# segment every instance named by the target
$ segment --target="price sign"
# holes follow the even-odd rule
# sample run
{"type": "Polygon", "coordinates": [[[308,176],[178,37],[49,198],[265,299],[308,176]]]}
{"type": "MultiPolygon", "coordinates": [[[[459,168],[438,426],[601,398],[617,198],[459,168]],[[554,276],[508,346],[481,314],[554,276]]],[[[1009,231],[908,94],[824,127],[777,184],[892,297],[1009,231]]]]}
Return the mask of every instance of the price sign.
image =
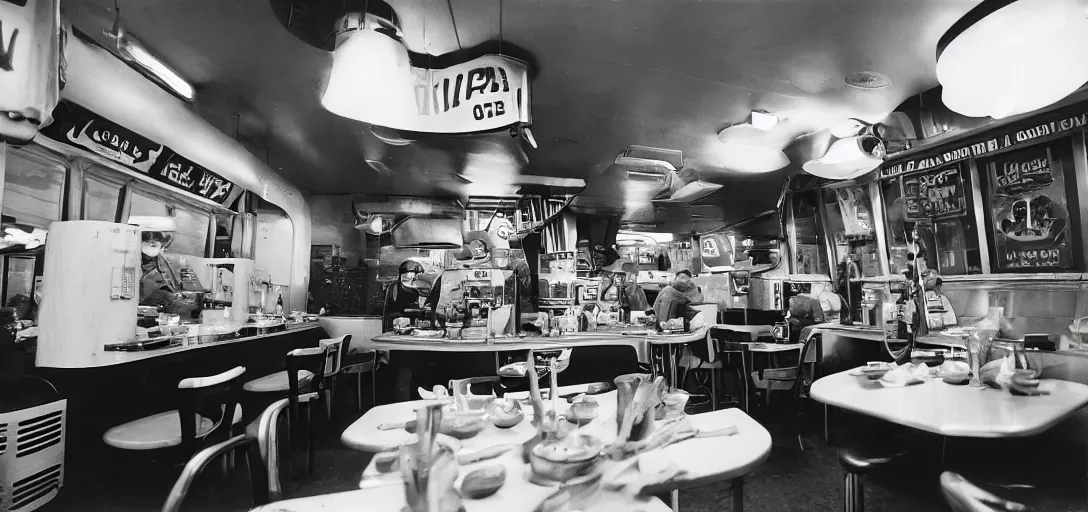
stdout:
{"type": "Polygon", "coordinates": [[[918,221],[936,218],[962,216],[966,211],[966,201],[959,166],[953,168],[934,171],[922,174],[914,175],[903,178],[903,191],[906,204],[906,217],[908,221],[918,221]]]}

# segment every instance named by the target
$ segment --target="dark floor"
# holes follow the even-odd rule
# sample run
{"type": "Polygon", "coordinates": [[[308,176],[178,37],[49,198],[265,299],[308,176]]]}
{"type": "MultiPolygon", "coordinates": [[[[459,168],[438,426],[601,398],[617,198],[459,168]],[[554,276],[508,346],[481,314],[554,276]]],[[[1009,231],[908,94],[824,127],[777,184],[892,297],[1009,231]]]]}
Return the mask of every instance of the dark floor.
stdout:
{"type": "MultiPolygon", "coordinates": [[[[950,440],[942,463],[940,437],[924,437],[904,459],[867,478],[867,504],[870,511],[909,512],[947,509],[938,491],[938,476],[942,467],[957,469],[972,481],[1030,485],[1034,487],[991,488],[1001,495],[1023,501],[1043,511],[1088,511],[1088,492],[1085,488],[1085,449],[1057,446],[1044,440],[997,441],[950,440]]],[[[826,445],[815,435],[806,436],[814,446],[802,452],[798,445],[792,409],[774,408],[753,415],[771,431],[774,441],[771,457],[746,479],[744,490],[746,507],[750,512],[813,511],[841,511],[842,476],[835,449],[826,445]]],[[[181,467],[169,462],[157,462],[143,454],[130,455],[106,451],[99,456],[70,461],[65,485],[57,499],[43,510],[50,511],[147,511],[160,509],[181,467]]],[[[346,491],[356,488],[360,473],[369,461],[369,455],[344,448],[339,441],[339,433],[359,415],[344,402],[336,419],[321,429],[314,476],[285,482],[287,498],[346,491]]],[[[236,471],[227,479],[217,470],[211,470],[194,485],[184,510],[215,511],[247,510],[249,502],[244,471],[236,471]]],[[[681,509],[692,512],[730,510],[730,486],[724,483],[681,492],[681,509]]],[[[836,436],[844,444],[856,440],[857,434],[836,436]]],[[[835,418],[836,426],[851,425],[850,418],[835,418]]]]}

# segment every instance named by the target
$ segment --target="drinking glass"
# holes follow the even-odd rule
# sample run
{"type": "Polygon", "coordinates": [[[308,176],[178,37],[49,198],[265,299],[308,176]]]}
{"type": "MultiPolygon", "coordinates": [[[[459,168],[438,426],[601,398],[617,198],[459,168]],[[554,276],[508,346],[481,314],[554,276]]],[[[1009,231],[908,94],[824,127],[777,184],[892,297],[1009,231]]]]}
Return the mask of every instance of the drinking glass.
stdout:
{"type": "Polygon", "coordinates": [[[969,361],[971,372],[970,386],[978,387],[982,385],[979,374],[980,366],[981,349],[982,345],[979,330],[970,332],[967,341],[967,346],[969,354],[969,361]]]}

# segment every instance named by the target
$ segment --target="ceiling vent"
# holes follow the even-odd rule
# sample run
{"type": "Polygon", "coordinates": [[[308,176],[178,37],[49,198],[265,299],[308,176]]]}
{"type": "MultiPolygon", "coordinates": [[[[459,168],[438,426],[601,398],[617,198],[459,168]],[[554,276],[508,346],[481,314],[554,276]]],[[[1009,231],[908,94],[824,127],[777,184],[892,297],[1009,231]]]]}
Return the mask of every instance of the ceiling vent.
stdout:
{"type": "Polygon", "coordinates": [[[860,72],[852,73],[846,76],[845,81],[848,86],[860,89],[880,89],[891,85],[891,79],[883,74],[871,71],[862,71],[860,72]]]}
{"type": "Polygon", "coordinates": [[[366,160],[366,162],[372,169],[380,174],[385,175],[392,175],[393,173],[391,169],[386,166],[383,162],[375,160],[366,160]]]}
{"type": "Polygon", "coordinates": [[[683,167],[682,151],[634,145],[630,145],[616,157],[614,164],[626,171],[628,180],[661,183],[665,182],[670,174],[683,167]]]}

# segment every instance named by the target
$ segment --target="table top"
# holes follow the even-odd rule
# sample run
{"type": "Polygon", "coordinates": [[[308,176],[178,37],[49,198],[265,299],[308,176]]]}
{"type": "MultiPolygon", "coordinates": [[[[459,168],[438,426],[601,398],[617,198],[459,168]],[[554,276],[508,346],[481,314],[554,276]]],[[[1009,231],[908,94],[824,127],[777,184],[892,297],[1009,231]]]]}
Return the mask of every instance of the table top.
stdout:
{"type": "Polygon", "coordinates": [[[709,327],[716,329],[740,332],[757,335],[771,334],[772,326],[768,325],[747,325],[725,324],[714,324],[709,327]]]}
{"type": "Polygon", "coordinates": [[[843,325],[838,322],[826,322],[824,323],[807,326],[802,329],[801,336],[802,340],[806,339],[813,334],[818,332],[823,333],[832,333],[836,335],[852,338],[869,340],[874,341],[883,341],[885,336],[883,330],[875,328],[858,325],[843,325]]]}
{"type": "Polygon", "coordinates": [[[423,338],[403,335],[387,334],[373,337],[370,341],[360,344],[365,350],[463,352],[497,352],[589,346],[625,345],[636,347],[645,343],[648,336],[632,335],[625,335],[618,333],[597,333],[587,332],[572,336],[548,337],[513,337],[497,340],[490,343],[484,340],[456,340],[423,338]]]}
{"type": "Polygon", "coordinates": [[[689,333],[663,334],[654,334],[642,337],[644,340],[653,345],[685,344],[705,340],[710,327],[704,327],[689,333]]]}
{"type": "Polygon", "coordinates": [[[811,385],[810,395],[814,400],[878,418],[894,423],[942,435],[964,437],[998,438],[1031,436],[1045,431],[1088,404],[1088,386],[1078,383],[1044,378],[1040,388],[1050,391],[1048,396],[1014,396],[1006,391],[989,388],[947,384],[940,379],[932,378],[920,384],[898,388],[885,388],[877,381],[862,382],[846,370],[820,379],[811,385]]]}
{"type": "Polygon", "coordinates": [[[751,343],[747,345],[750,352],[766,352],[770,353],[794,351],[798,351],[802,349],[804,345],[803,343],[786,344],[760,343],[751,343]]]}
{"type": "MultiPolygon", "coordinates": [[[[400,512],[408,505],[404,487],[397,485],[372,488],[286,500],[255,508],[252,512],[357,512],[364,509],[370,512],[400,512]]],[[[510,503],[526,504],[521,510],[528,512],[554,492],[553,488],[527,484],[524,488],[508,485],[515,475],[507,474],[508,484],[503,486],[495,495],[480,500],[464,499],[463,504],[466,512],[511,512],[516,510],[510,503]]],[[[621,494],[609,493],[602,502],[595,506],[583,508],[587,512],[669,512],[672,508],[656,498],[636,498],[621,494]]]]}
{"type": "MultiPolygon", "coordinates": [[[[673,481],[650,489],[648,493],[702,485],[706,483],[731,479],[748,474],[770,454],[771,437],[765,428],[739,409],[734,408],[688,416],[689,423],[696,429],[709,431],[734,426],[738,429],[737,435],[690,439],[667,447],[649,456],[665,458],[686,469],[686,474],[673,481]],[[706,453],[719,454],[714,457],[704,457],[706,453]]],[[[377,425],[384,422],[402,422],[414,418],[413,410],[425,402],[418,401],[381,406],[371,409],[345,431],[341,438],[347,446],[366,451],[385,451],[416,440],[416,436],[401,429],[382,431],[377,429],[377,425]]],[[[460,441],[461,453],[471,453],[491,447],[506,444],[521,444],[536,434],[530,422],[532,410],[528,410],[525,419],[515,427],[504,430],[489,426],[475,437],[460,441]]],[[[597,437],[606,443],[614,442],[616,435],[616,391],[594,396],[599,404],[598,419],[583,427],[580,431],[597,437]]],[[[372,462],[363,473],[361,487],[376,487],[401,484],[399,474],[381,474],[372,462]]],[[[513,450],[500,458],[478,464],[483,465],[499,461],[508,466],[508,474],[524,471],[519,450],[513,450]]],[[[569,405],[561,399],[555,408],[562,414],[569,405]]]]}

